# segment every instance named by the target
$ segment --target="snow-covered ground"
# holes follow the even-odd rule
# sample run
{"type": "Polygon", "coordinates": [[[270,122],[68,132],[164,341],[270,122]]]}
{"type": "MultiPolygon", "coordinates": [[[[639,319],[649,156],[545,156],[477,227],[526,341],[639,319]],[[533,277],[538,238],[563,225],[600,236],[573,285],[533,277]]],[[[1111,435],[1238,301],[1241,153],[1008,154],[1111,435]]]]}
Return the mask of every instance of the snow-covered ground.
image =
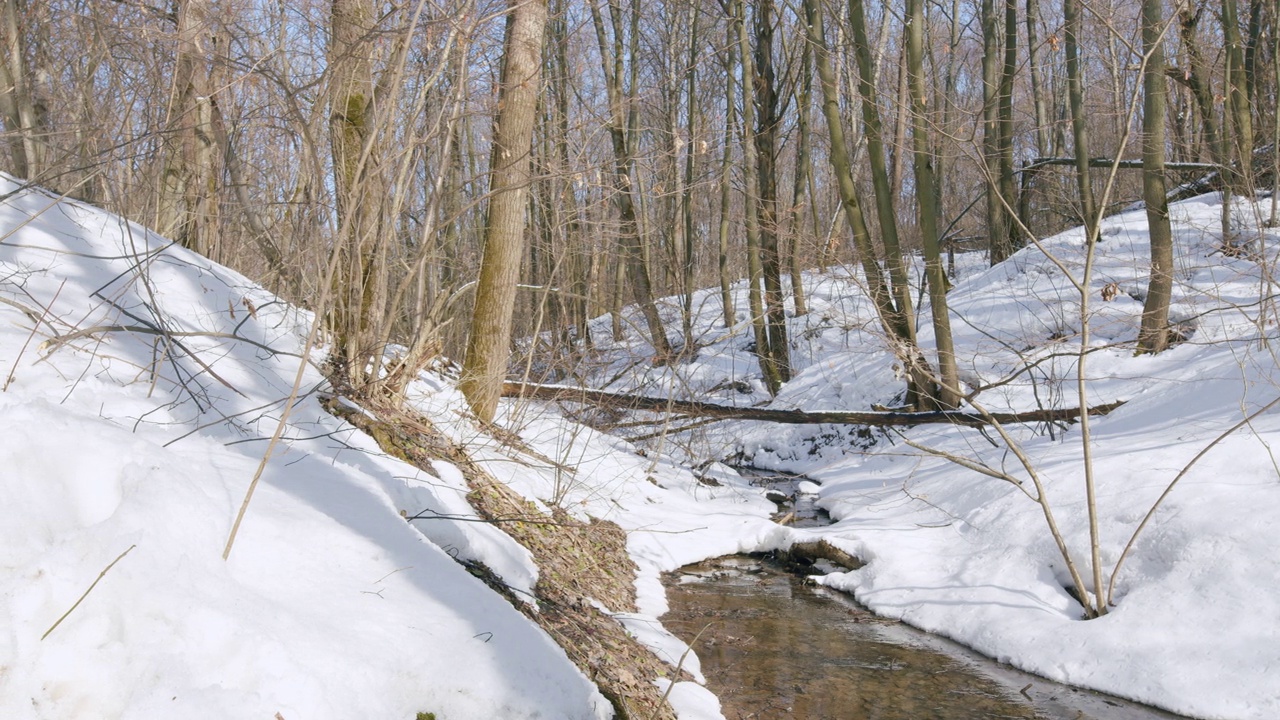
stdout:
{"type": "MultiPolygon", "coordinates": [[[[1221,253],[1219,196],[1210,194],[1172,207],[1177,259],[1172,317],[1188,340],[1157,356],[1134,354],[1149,261],[1145,214],[1139,210],[1105,220],[1089,293],[1090,342],[1085,371],[1089,405],[1125,400],[1125,406],[1091,422],[1103,585],[1109,587],[1120,554],[1151,507],[1193,459],[1206,449],[1160,505],[1114,578],[1113,606],[1103,619],[1082,620],[1082,606],[1064,589],[1072,583],[1025,470],[1008,444],[993,431],[934,425],[905,430],[903,438],[934,453],[917,450],[889,432],[842,427],[724,423],[666,436],[666,451],[691,457],[737,454],[747,463],[806,474],[821,483],[819,502],[838,522],[803,536],[824,537],[866,560],[864,569],[824,577],[825,584],[851,593],[875,611],[960,641],[988,655],[1055,680],[1105,691],[1190,715],[1219,718],[1280,718],[1280,435],[1280,411],[1265,411],[1215,444],[1221,434],[1279,397],[1276,264],[1280,233],[1260,227],[1270,200],[1235,208],[1245,253],[1221,253]],[[1023,481],[1023,488],[961,467],[937,452],[985,464],[1023,481]],[[1114,282],[1117,296],[1104,301],[1103,289],[1114,282]]],[[[1085,259],[1083,232],[1077,228],[1025,249],[998,267],[987,268],[979,255],[962,256],[956,285],[949,296],[961,378],[990,411],[1079,406],[1075,377],[1080,344],[1080,297],[1062,269],[1079,279],[1085,259]]],[[[789,331],[796,373],[772,407],[857,410],[900,402],[903,388],[858,283],[834,273],[809,277],[809,315],[792,318],[789,331]]],[[[634,368],[611,386],[741,405],[766,402],[748,346],[749,327],[718,328],[716,295],[702,295],[701,350],[695,362],[673,368],[634,368]]],[[[1039,478],[1070,552],[1093,592],[1080,427],[1008,427],[1039,478]]],[[[922,345],[932,345],[926,307],[919,310],[922,345]]],[[[595,374],[610,378],[622,364],[619,359],[595,374]]]]}
{"type": "MultiPolygon", "coordinates": [[[[399,513],[431,509],[468,515],[460,475],[443,462],[434,478],[381,454],[371,440],[323,412],[314,396],[322,376],[308,367],[286,436],[267,466],[228,561],[221,559],[231,524],[291,390],[311,318],[238,276],[109,214],[38,192],[25,192],[0,203],[0,509],[0,718],[412,718],[421,711],[441,719],[609,717],[609,704],[545,634],[453,560],[450,554],[482,559],[519,588],[537,576],[524,551],[492,527],[472,522],[406,523],[399,513]]],[[[0,193],[17,188],[4,178],[0,193]]]]}
{"type": "MultiPolygon", "coordinates": [[[[228,561],[221,558],[231,525],[291,393],[311,319],[243,278],[105,213],[34,191],[0,201],[0,507],[0,718],[413,718],[600,718],[609,705],[545,634],[452,559],[480,559],[519,591],[531,589],[538,573],[528,554],[493,526],[441,518],[406,523],[400,515],[469,515],[461,473],[439,461],[433,477],[386,456],[369,439],[322,411],[316,399],[321,374],[306,367],[284,439],[270,458],[228,561]]],[[[535,453],[492,442],[470,419],[443,368],[412,384],[407,397],[498,477],[533,500],[621,524],[639,569],[639,612],[618,618],[674,665],[685,648],[656,619],[666,609],[658,573],[715,555],[783,547],[798,538],[823,536],[867,560],[865,568],[824,579],[874,608],[1046,676],[1205,717],[1280,718],[1279,462],[1280,423],[1268,412],[1216,445],[1187,473],[1137,541],[1118,578],[1110,614],[1084,622],[1039,507],[1017,488],[915,450],[888,435],[847,428],[722,422],[634,444],[573,422],[553,408],[506,402],[501,418],[535,453]],[[727,457],[806,473],[822,483],[820,500],[839,521],[828,528],[796,530],[775,526],[761,492],[718,463],[695,474],[676,461],[727,457]]],[[[1174,312],[1191,339],[1158,357],[1132,354],[1145,279],[1145,222],[1141,212],[1108,219],[1092,289],[1094,347],[1088,362],[1090,403],[1128,402],[1092,426],[1104,564],[1108,575],[1135,526],[1184,465],[1245,414],[1280,396],[1274,340],[1273,286],[1254,258],[1215,255],[1218,205],[1207,196],[1174,206],[1179,262],[1174,312]],[[1097,294],[1114,281],[1121,294],[1106,303],[1097,294]]],[[[1079,297],[1045,253],[1031,247],[993,270],[967,257],[951,296],[962,377],[970,385],[994,384],[1031,362],[1034,368],[977,396],[991,410],[1073,405],[1079,297]]],[[[809,275],[811,312],[790,324],[796,374],[774,406],[858,410],[893,402],[902,388],[854,277],[838,272],[809,275]]],[[[697,297],[701,352],[690,362],[618,372],[645,348],[636,337],[607,347],[608,318],[597,320],[598,365],[578,368],[623,389],[742,404],[764,401],[745,323],[720,329],[717,294],[697,297]]],[[[1038,472],[1074,558],[1087,563],[1080,434],[1073,426],[1010,428],[1038,472]]],[[[972,429],[926,426],[907,431],[912,442],[1024,474],[1007,448],[972,429]]],[[[685,681],[670,693],[683,718],[718,718],[716,698],[685,681]]],[[[1083,255],[1078,230],[1045,241],[1044,247],[1075,272],[1083,255]]],[[[1278,239],[1267,231],[1262,269],[1268,270],[1278,239]]]]}

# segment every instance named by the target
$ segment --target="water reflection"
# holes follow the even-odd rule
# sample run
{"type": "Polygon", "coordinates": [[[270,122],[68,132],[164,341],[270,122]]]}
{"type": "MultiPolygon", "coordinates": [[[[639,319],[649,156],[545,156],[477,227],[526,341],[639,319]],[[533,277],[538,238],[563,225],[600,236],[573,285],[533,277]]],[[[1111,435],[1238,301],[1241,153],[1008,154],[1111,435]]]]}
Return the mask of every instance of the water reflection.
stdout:
{"type": "Polygon", "coordinates": [[[1053,683],[1001,667],[958,646],[892,621],[881,620],[837,593],[809,585],[772,563],[745,557],[731,557],[685,568],[667,577],[670,611],[661,621],[688,642],[703,631],[695,646],[710,689],[720,697],[727,720],[787,717],[821,719],[895,720],[1023,718],[1142,720],[1175,716],[1053,683]]]}

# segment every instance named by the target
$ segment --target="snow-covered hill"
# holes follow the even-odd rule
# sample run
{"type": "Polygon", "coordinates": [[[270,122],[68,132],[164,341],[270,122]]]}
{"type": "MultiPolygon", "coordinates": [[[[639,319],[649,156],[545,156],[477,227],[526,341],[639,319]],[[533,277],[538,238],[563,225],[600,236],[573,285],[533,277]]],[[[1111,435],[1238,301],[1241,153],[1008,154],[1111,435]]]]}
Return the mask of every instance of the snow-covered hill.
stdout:
{"type": "MultiPolygon", "coordinates": [[[[441,718],[595,718],[609,716],[608,704],[549,638],[398,514],[465,507],[459,479],[444,464],[438,480],[383,455],[371,441],[322,411],[314,396],[322,376],[308,368],[283,442],[268,465],[228,562],[221,557],[231,524],[291,390],[311,318],[231,272],[106,213],[33,190],[0,201],[0,430],[0,718],[411,718],[423,711],[441,718]],[[53,630],[49,630],[97,579],[92,591],[53,630]]],[[[437,522],[431,529],[454,552],[484,559],[519,587],[536,574],[522,549],[484,524],[437,522]]],[[[0,193],[18,188],[5,178],[0,193]]]]}

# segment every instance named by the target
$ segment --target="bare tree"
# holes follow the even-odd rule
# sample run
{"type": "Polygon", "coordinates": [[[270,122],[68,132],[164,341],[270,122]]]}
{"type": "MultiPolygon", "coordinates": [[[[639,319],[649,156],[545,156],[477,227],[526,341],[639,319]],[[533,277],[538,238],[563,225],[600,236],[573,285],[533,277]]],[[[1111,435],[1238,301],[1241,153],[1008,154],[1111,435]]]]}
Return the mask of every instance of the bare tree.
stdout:
{"type": "Polygon", "coordinates": [[[0,119],[11,136],[9,144],[15,175],[37,181],[48,166],[46,135],[48,131],[47,120],[41,104],[36,97],[28,64],[28,46],[26,30],[23,21],[26,14],[25,0],[3,0],[0,10],[0,35],[3,39],[4,56],[0,61],[0,119]]]}
{"type": "Polygon", "coordinates": [[[1150,275],[1139,334],[1139,350],[1158,354],[1166,348],[1169,340],[1168,323],[1173,277],[1173,250],[1164,173],[1165,151],[1165,102],[1167,92],[1163,46],[1164,25],[1161,0],[1142,0],[1143,76],[1143,195],[1149,227],[1151,260],[1150,275]]]}
{"type": "Polygon", "coordinates": [[[500,98],[493,145],[493,156],[484,250],[460,387],[476,415],[486,423],[493,419],[509,359],[513,308],[524,245],[525,217],[531,171],[531,146],[538,102],[542,87],[542,47],[547,15],[546,0],[511,0],[504,45],[500,98]]]}

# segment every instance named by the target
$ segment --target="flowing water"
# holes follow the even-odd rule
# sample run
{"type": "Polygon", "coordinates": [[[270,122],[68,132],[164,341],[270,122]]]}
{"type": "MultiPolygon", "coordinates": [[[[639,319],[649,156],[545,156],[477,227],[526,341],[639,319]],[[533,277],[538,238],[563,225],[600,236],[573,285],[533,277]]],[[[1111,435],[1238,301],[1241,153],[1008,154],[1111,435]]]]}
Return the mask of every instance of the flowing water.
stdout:
{"type": "MultiPolygon", "coordinates": [[[[661,620],[670,630],[694,646],[710,689],[720,697],[726,719],[795,717],[816,720],[953,720],[1001,718],[1044,718],[1054,720],[1144,720],[1179,717],[1136,704],[1054,683],[1001,665],[956,644],[893,621],[878,618],[845,595],[809,583],[774,558],[731,556],[688,567],[667,576],[669,613],[661,620]]],[[[809,524],[824,521],[812,508],[783,508],[809,524]]]]}

